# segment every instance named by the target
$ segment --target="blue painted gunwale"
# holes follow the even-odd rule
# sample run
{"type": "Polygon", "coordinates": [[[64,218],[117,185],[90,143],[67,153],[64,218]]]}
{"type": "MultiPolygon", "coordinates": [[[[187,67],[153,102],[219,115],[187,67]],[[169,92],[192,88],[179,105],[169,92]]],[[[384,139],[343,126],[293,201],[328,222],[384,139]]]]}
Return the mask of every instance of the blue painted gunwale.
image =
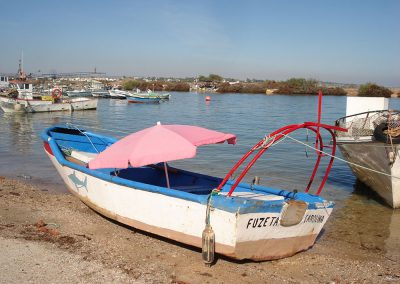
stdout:
{"type": "MultiPolygon", "coordinates": [[[[167,188],[125,179],[110,174],[110,172],[116,169],[109,169],[93,170],[66,160],[60,148],[59,144],[70,145],[76,145],[77,141],[70,141],[68,136],[79,136],[74,135],[52,132],[57,129],[72,129],[63,125],[56,125],[46,129],[40,134],[43,141],[48,143],[56,159],[61,165],[105,181],[130,188],[168,196],[206,205],[208,201],[209,195],[200,195],[177,190],[172,190],[167,188]]],[[[321,204],[327,201],[318,196],[305,193],[295,193],[285,190],[269,188],[261,186],[251,186],[241,182],[236,190],[241,191],[250,191],[254,193],[269,194],[283,196],[284,200],[263,201],[257,200],[253,200],[240,197],[228,197],[224,195],[212,195],[211,200],[211,205],[215,208],[230,212],[236,212],[240,214],[253,213],[277,213],[281,212],[283,206],[288,199],[300,200],[308,203],[308,209],[311,210],[321,208],[321,204]]],[[[91,138],[95,138],[95,145],[99,146],[103,145],[103,150],[110,145],[114,143],[117,139],[110,137],[100,135],[82,130],[83,133],[91,138]]],[[[179,169],[179,171],[204,178],[219,179],[214,177],[200,174],[179,169]]],[[[84,151],[96,153],[86,136],[80,136],[81,140],[86,139],[86,144],[90,145],[93,149],[84,149],[84,151]]],[[[223,188],[220,192],[227,192],[234,181],[230,180],[223,188]]],[[[325,208],[332,208],[334,205],[333,201],[325,204],[325,208]]],[[[76,150],[82,150],[78,146],[76,150]]]]}

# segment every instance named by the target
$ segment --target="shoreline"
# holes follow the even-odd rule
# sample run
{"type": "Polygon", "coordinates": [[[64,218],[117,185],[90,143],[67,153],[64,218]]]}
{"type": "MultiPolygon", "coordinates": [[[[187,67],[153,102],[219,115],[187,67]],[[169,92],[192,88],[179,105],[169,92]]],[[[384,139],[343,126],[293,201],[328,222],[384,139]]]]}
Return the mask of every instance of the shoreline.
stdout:
{"type": "MultiPolygon", "coordinates": [[[[246,94],[264,94],[270,96],[276,95],[297,96],[316,96],[319,94],[315,93],[284,93],[286,94],[281,93],[277,93],[269,92],[269,90],[265,91],[267,92],[251,93],[243,93],[246,94]]],[[[329,94],[323,96],[349,97],[347,96],[358,96],[358,88],[343,88],[346,93],[345,95],[335,95],[329,94]]],[[[395,98],[400,97],[400,88],[387,88],[390,89],[393,93],[390,97],[395,98]]],[[[228,93],[221,93],[217,91],[216,92],[198,91],[196,92],[201,93],[205,93],[226,94],[230,94],[228,93]]],[[[241,92],[231,92],[234,94],[241,94],[241,92]]]]}
{"type": "Polygon", "coordinates": [[[0,178],[0,247],[4,253],[0,254],[0,264],[5,267],[0,275],[0,283],[21,282],[101,282],[154,283],[205,283],[209,282],[228,283],[251,283],[318,282],[322,283],[359,282],[375,283],[380,282],[400,282],[399,257],[388,257],[377,245],[361,242],[356,244],[341,237],[353,231],[334,230],[335,224],[351,217],[346,215],[328,220],[329,225],[311,249],[281,260],[260,262],[244,261],[235,261],[218,256],[215,264],[209,268],[203,264],[199,250],[127,227],[107,219],[96,213],[70,194],[64,193],[53,194],[42,190],[39,186],[6,178],[0,178]]]}

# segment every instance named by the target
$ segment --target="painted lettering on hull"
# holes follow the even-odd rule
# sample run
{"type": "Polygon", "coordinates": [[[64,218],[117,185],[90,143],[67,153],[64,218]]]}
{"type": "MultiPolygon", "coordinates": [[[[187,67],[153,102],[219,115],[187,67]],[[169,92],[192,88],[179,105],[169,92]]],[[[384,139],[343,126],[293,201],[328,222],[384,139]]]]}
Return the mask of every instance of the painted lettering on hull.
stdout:
{"type": "MultiPolygon", "coordinates": [[[[247,223],[246,225],[246,229],[259,228],[275,226],[279,226],[279,217],[259,217],[257,218],[249,218],[247,223]]],[[[325,216],[324,215],[312,214],[307,214],[309,215],[305,215],[303,222],[304,223],[323,223],[325,218],[325,216]]]]}
{"type": "Polygon", "coordinates": [[[309,214],[304,217],[304,219],[303,223],[323,223],[325,216],[323,215],[313,214],[309,214]]]}
{"type": "Polygon", "coordinates": [[[246,229],[253,228],[260,228],[264,227],[277,226],[279,223],[279,217],[261,217],[257,218],[250,218],[247,223],[246,229]]]}

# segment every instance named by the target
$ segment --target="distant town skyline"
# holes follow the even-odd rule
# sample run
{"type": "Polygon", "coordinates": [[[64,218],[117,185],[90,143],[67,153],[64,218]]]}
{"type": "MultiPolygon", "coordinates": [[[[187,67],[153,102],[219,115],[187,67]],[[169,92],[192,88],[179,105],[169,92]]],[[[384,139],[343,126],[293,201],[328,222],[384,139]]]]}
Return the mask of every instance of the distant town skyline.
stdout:
{"type": "Polygon", "coordinates": [[[321,81],[358,84],[372,82],[387,86],[400,86],[400,27],[398,20],[400,1],[392,0],[317,1],[305,0],[262,1],[258,0],[242,1],[213,0],[197,1],[164,1],[160,0],[140,1],[119,0],[115,1],[23,1],[16,2],[6,1],[2,2],[2,15],[0,22],[2,29],[2,42],[0,50],[0,73],[12,73],[17,71],[22,50],[24,55],[24,68],[27,73],[77,72],[97,70],[111,75],[171,77],[195,77],[202,75],[217,74],[227,78],[284,80],[294,77],[311,78],[321,81]]]}

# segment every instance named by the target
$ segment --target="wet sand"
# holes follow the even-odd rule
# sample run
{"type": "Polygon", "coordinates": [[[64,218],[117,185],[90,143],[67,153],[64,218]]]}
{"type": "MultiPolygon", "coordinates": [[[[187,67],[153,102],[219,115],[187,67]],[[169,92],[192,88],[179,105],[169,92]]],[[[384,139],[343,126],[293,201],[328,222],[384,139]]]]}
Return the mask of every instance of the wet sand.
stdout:
{"type": "MultiPolygon", "coordinates": [[[[387,240],[380,243],[363,235],[361,228],[355,225],[354,218],[362,218],[363,212],[352,214],[346,214],[342,211],[337,212],[336,218],[329,220],[325,230],[311,249],[288,258],[275,261],[258,262],[244,261],[239,262],[220,257],[212,267],[207,267],[203,264],[199,250],[120,225],[99,215],[68,193],[50,193],[45,189],[5,178],[0,178],[0,252],[0,266],[2,270],[0,274],[0,283],[52,282],[75,283],[109,282],[128,283],[300,283],[349,283],[353,282],[370,283],[400,283],[400,243],[395,240],[388,247],[387,240]],[[346,227],[339,224],[351,224],[346,227]]],[[[375,224],[378,230],[372,234],[379,234],[379,224],[375,224]]]]}

